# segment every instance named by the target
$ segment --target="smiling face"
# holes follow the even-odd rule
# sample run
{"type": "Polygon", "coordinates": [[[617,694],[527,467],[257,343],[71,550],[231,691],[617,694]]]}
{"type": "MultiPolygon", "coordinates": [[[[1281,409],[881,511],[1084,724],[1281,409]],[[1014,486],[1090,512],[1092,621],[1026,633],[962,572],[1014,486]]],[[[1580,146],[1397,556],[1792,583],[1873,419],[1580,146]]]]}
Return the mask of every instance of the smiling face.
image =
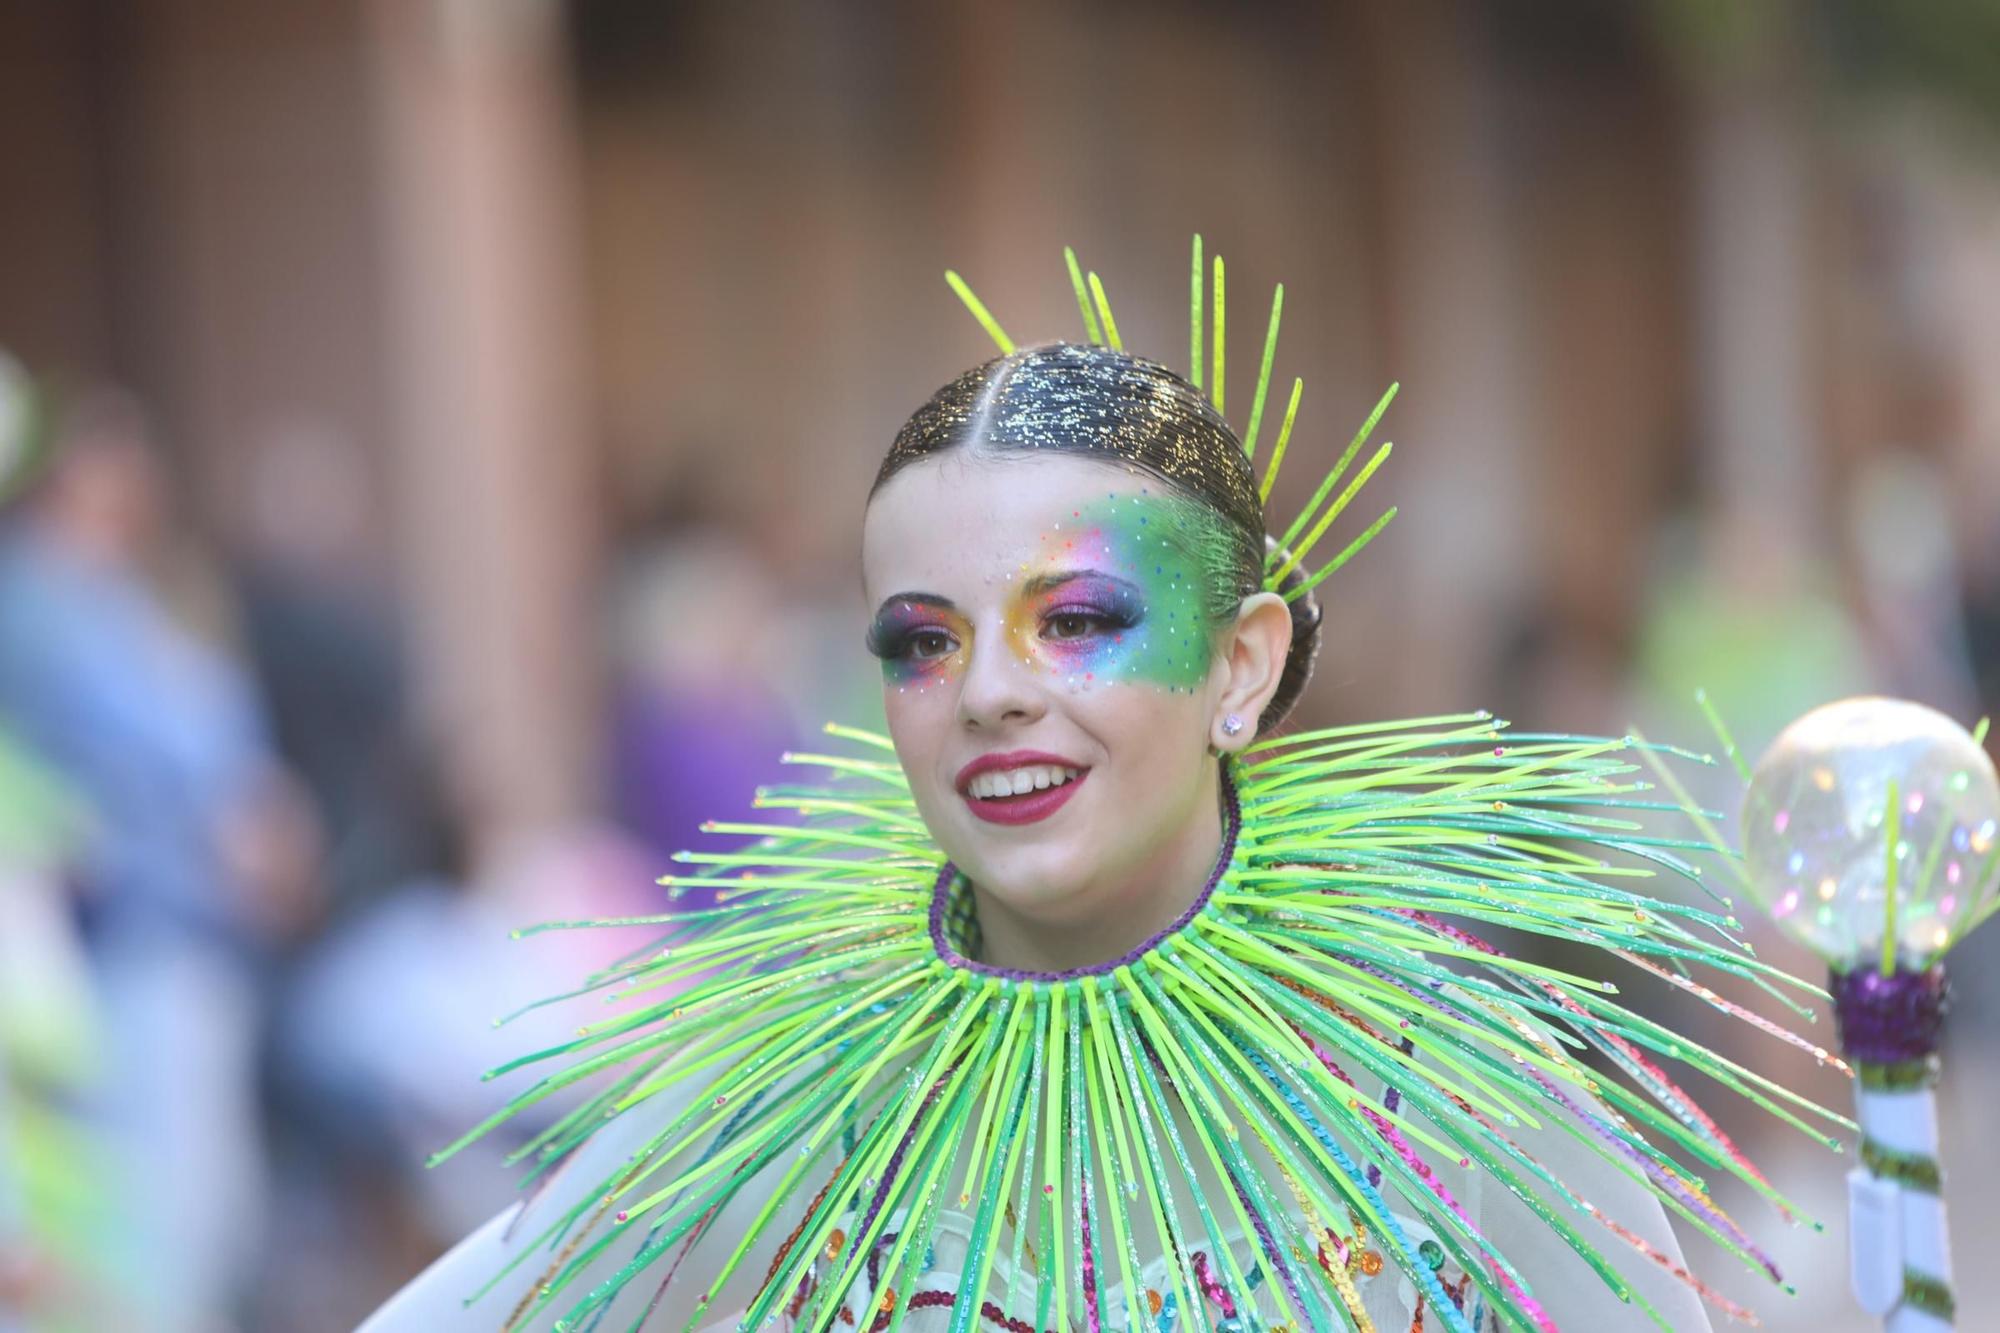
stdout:
{"type": "Polygon", "coordinates": [[[864,579],[872,608],[869,647],[883,660],[888,725],[919,810],[937,841],[980,892],[982,917],[997,909],[1041,927],[1089,927],[1109,914],[1144,910],[1143,898],[1157,885],[1174,884],[1190,902],[1219,847],[1218,772],[1209,750],[1216,720],[1233,687],[1228,631],[1215,628],[1214,556],[1229,540],[1212,514],[1143,472],[1057,454],[986,457],[961,451],[914,464],[890,479],[871,502],[864,532],[864,579]]]}

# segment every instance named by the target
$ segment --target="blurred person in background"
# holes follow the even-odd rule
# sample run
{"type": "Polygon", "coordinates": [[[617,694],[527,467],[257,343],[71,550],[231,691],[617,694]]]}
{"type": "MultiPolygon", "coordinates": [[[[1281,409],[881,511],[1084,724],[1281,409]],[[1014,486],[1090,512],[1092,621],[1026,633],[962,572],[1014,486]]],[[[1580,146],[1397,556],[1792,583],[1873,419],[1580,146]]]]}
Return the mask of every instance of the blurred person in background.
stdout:
{"type": "Polygon", "coordinates": [[[648,852],[621,832],[589,822],[480,842],[465,793],[455,791],[435,757],[403,767],[392,784],[425,853],[409,877],[340,922],[302,962],[284,1010],[279,1044],[281,1077],[339,1172],[346,1189],[276,1223],[294,1243],[281,1246],[288,1313],[312,1328],[351,1328],[372,1306],[371,1292],[409,1277],[453,1238],[502,1206],[514,1193],[501,1159],[570,1105],[563,1098],[465,1163],[434,1172],[424,1169],[430,1152],[506,1104],[508,1085],[480,1077],[515,1054],[519,1043],[554,1044],[569,1037],[574,1020],[537,1002],[581,973],[611,964],[630,944],[615,932],[557,932],[526,941],[517,938],[524,923],[598,914],[621,917],[657,910],[656,863],[648,852]],[[499,1031],[497,1017],[516,1015],[499,1031]]]}
{"type": "Polygon", "coordinates": [[[261,977],[262,1063],[274,1221],[266,1236],[252,1323],[260,1329],[309,1330],[338,1327],[340,1292],[384,1280],[408,1234],[393,1171],[384,1171],[377,1117],[368,1114],[370,1089],[326,1084],[322,1053],[305,1047],[297,1012],[311,1001],[311,980],[322,954],[343,948],[342,928],[399,893],[433,882],[460,883],[452,833],[422,778],[423,758],[408,733],[403,649],[370,524],[373,501],[362,443],[325,418],[292,412],[271,421],[244,462],[228,507],[229,581],[240,639],[269,721],[272,744],[309,801],[323,838],[324,911],[281,943],[283,957],[261,977]]]}
{"type": "Polygon", "coordinates": [[[298,415],[275,422],[245,461],[231,553],[232,577],[244,648],[267,712],[273,745],[310,797],[323,832],[329,918],[339,918],[407,879],[428,854],[416,844],[428,835],[398,799],[407,753],[406,669],[388,588],[382,584],[369,523],[372,498],[361,443],[320,418],[298,415]]]}
{"type": "Polygon", "coordinates": [[[1711,736],[1710,726],[1694,702],[1698,691],[1706,691],[1748,753],[1754,755],[1793,718],[1819,702],[1865,691],[1871,683],[1864,632],[1835,582],[1824,573],[1832,553],[1796,549],[1779,527],[1763,523],[1753,508],[1687,508],[1659,528],[1655,573],[1640,605],[1635,655],[1633,711],[1649,733],[1694,738],[1711,736]]]}
{"type": "Polygon", "coordinates": [[[109,1192],[94,1142],[77,1109],[103,1072],[93,995],[68,900],[67,868],[86,829],[84,809],[71,792],[0,727],[0,1333],[104,1328],[115,1276],[103,1271],[90,1241],[101,1225],[109,1192]]]}
{"type": "MultiPolygon", "coordinates": [[[[748,816],[747,793],[784,775],[776,757],[799,738],[769,667],[777,652],[778,612],[786,593],[753,548],[720,529],[697,525],[679,536],[647,542],[627,558],[611,594],[613,689],[609,735],[612,807],[618,820],[642,840],[663,872],[672,853],[698,844],[700,824],[706,819],[748,816]],[[717,792],[742,794],[742,810],[717,809],[717,792]]],[[[714,892],[688,894],[683,907],[706,907],[714,892]]]]}
{"type": "MultiPolygon", "coordinates": [[[[99,1043],[91,991],[69,900],[67,872],[86,827],[85,807],[47,767],[37,762],[5,727],[0,725],[0,1333],[103,1327],[107,1307],[90,1293],[110,1287],[105,1274],[94,1270],[90,1243],[106,1195],[94,1149],[75,1107],[98,1074],[99,1043]]],[[[22,486],[46,448],[41,396],[17,362],[0,352],[0,499],[22,486]]]]}
{"type": "Polygon", "coordinates": [[[133,1326],[173,1333],[229,1329],[250,1275],[263,1212],[262,1132],[255,1100],[256,973],[274,945],[312,913],[316,840],[310,812],[273,755],[250,683],[240,665],[192,632],[169,609],[152,576],[173,535],[164,476],[146,413],[128,393],[99,387],[58,408],[40,471],[12,498],[0,528],[0,716],[87,801],[95,818],[78,865],[89,949],[105,1025],[107,1078],[97,1101],[119,1205],[105,1257],[139,1311],[133,1326]]]}
{"type": "Polygon", "coordinates": [[[1970,723],[1981,711],[1966,626],[1964,584],[1951,522],[1949,479],[1933,462],[1912,450],[1888,450],[1868,460],[1848,493],[1848,517],[1863,623],[1867,626],[1873,679],[1880,692],[1917,700],[1970,723]]]}

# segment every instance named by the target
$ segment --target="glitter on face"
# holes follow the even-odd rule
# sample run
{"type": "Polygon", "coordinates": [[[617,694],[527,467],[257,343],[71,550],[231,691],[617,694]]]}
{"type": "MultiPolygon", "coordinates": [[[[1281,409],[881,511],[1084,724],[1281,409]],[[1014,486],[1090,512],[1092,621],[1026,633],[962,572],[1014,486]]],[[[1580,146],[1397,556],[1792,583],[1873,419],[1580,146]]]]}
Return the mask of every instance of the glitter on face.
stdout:
{"type": "Polygon", "coordinates": [[[970,626],[948,600],[923,594],[902,594],[888,600],[878,612],[867,634],[868,649],[882,660],[885,682],[899,688],[924,688],[955,676],[963,670],[966,650],[971,641],[970,626]]]}
{"type": "MultiPolygon", "coordinates": [[[[1019,660],[1075,689],[1120,683],[1143,684],[1178,692],[1193,691],[1205,681],[1212,665],[1211,584],[1227,572],[1208,568],[1221,540],[1219,525],[1196,504],[1144,491],[1107,497],[1069,510],[1039,537],[1034,553],[1012,574],[1002,623],[1007,642],[1019,660]]],[[[881,606],[867,634],[869,649],[883,661],[885,683],[900,690],[923,689],[958,678],[966,668],[975,630],[947,598],[915,592],[894,595],[881,606]]]]}
{"type": "Polygon", "coordinates": [[[1022,595],[1010,612],[1007,631],[1024,658],[1080,687],[1102,683],[1143,683],[1178,691],[1194,690],[1208,677],[1213,640],[1206,607],[1211,581],[1222,574],[1205,568],[1201,553],[1211,547],[1204,524],[1214,524],[1199,507],[1144,491],[1136,495],[1113,495],[1073,510],[1040,538],[1038,555],[1022,570],[1022,595]]]}
{"type": "Polygon", "coordinates": [[[1146,635],[1147,596],[1135,583],[1086,567],[1062,568],[1059,562],[1056,568],[1029,576],[1011,607],[1006,632],[1019,657],[1033,666],[1058,673],[1073,681],[1084,683],[1113,679],[1118,665],[1146,635]]]}

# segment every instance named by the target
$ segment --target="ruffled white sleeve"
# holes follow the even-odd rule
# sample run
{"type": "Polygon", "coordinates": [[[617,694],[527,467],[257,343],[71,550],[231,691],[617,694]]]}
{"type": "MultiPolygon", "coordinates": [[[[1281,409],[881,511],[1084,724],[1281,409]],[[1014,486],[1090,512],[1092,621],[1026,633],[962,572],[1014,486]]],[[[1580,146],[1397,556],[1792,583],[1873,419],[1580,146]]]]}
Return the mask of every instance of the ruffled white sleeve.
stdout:
{"type": "MultiPolygon", "coordinates": [[[[1652,1303],[1675,1333],[1709,1333],[1711,1326],[1701,1297],[1671,1270],[1686,1270],[1686,1262],[1664,1207],[1647,1187],[1629,1177],[1579,1139],[1556,1126],[1546,1113],[1542,1129],[1514,1131],[1513,1139],[1563,1181],[1576,1198],[1595,1206],[1605,1217],[1630,1231],[1654,1253],[1649,1256],[1595,1219],[1540,1187],[1536,1195],[1625,1277],[1635,1292],[1652,1303]]],[[[1619,1330],[1657,1327],[1637,1305],[1624,1303],[1580,1255],[1524,1202],[1489,1178],[1475,1181],[1478,1224],[1529,1282],[1535,1298],[1555,1326],[1563,1330],[1619,1330]]]]}
{"type": "MultiPolygon", "coordinates": [[[[644,1227],[614,1228],[615,1240],[530,1321],[520,1318],[535,1306],[539,1286],[576,1256],[566,1247],[606,1205],[590,1193],[622,1170],[660,1128],[672,1123],[687,1094],[663,1093],[601,1128],[524,1201],[503,1211],[428,1267],[361,1325],[357,1333],[494,1333],[513,1327],[541,1330],[632,1260],[646,1242],[644,1227]],[[565,1233],[551,1237],[549,1230],[581,1205],[578,1222],[565,1233]]],[[[667,1279],[678,1246],[623,1289],[600,1328],[628,1328],[651,1308],[646,1327],[679,1331],[702,1303],[708,1278],[731,1247],[722,1243],[745,1234],[755,1216],[777,1192],[782,1172],[775,1166],[747,1186],[716,1221],[685,1265],[667,1279]]],[[[732,1333],[765,1277],[759,1260],[769,1246],[761,1246],[707,1306],[717,1313],[697,1326],[715,1333],[732,1333]]],[[[776,1215],[777,1235],[784,1236],[796,1224],[811,1196],[809,1190],[788,1192],[776,1215]]],[[[586,1247],[605,1236],[606,1225],[597,1225],[581,1243],[586,1247]]]]}

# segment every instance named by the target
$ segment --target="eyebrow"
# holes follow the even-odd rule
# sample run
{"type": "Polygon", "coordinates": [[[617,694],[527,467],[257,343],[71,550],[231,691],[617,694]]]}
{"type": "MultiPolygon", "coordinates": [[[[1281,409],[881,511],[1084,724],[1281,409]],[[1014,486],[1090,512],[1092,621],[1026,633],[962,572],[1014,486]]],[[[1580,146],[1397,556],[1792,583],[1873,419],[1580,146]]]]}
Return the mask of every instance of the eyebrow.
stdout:
{"type": "Polygon", "coordinates": [[[894,594],[884,600],[875,613],[875,618],[879,619],[886,614],[894,604],[901,602],[910,602],[921,603],[946,611],[956,612],[957,608],[953,600],[938,594],[920,591],[907,591],[894,594]]]}
{"type": "MultiPolygon", "coordinates": [[[[1047,593],[1080,579],[1099,579],[1130,588],[1136,586],[1119,576],[1095,569],[1072,569],[1036,575],[1024,581],[1022,595],[1033,596],[1047,593]]],[[[911,590],[897,593],[885,598],[874,615],[878,621],[897,603],[920,603],[937,609],[957,613],[958,609],[951,599],[941,594],[911,590]]]]}
{"type": "Polygon", "coordinates": [[[1135,587],[1129,581],[1104,571],[1086,568],[1060,571],[1037,575],[1027,580],[1023,586],[1023,595],[1033,596],[1049,592],[1075,581],[1083,579],[1100,580],[1118,584],[1128,588],[1135,587]]]}

